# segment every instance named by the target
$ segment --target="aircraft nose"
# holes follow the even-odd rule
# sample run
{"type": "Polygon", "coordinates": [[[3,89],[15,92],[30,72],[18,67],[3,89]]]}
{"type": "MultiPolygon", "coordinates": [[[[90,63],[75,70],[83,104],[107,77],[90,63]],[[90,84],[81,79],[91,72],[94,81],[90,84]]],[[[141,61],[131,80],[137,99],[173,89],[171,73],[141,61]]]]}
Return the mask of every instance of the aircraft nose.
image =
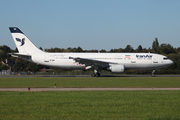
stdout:
{"type": "Polygon", "coordinates": [[[170,64],[173,64],[174,63],[171,59],[170,62],[170,64]]]}

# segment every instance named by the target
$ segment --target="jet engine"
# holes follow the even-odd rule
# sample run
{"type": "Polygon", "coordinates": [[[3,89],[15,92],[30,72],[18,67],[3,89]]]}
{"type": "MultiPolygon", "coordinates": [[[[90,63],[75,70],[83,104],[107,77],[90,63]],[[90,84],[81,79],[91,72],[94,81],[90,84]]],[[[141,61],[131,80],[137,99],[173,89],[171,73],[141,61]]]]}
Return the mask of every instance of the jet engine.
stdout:
{"type": "Polygon", "coordinates": [[[125,70],[125,66],[123,65],[111,65],[106,69],[109,70],[113,73],[123,73],[125,70]]]}

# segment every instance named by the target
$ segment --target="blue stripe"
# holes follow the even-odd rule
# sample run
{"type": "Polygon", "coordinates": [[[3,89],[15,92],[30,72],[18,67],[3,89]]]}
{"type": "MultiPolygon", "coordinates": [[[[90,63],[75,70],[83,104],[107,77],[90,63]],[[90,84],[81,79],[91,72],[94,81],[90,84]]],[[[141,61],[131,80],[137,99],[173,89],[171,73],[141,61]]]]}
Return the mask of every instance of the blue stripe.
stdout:
{"type": "Polygon", "coordinates": [[[13,33],[20,33],[24,34],[19,28],[15,27],[9,27],[9,28],[12,34],[13,33]]]}

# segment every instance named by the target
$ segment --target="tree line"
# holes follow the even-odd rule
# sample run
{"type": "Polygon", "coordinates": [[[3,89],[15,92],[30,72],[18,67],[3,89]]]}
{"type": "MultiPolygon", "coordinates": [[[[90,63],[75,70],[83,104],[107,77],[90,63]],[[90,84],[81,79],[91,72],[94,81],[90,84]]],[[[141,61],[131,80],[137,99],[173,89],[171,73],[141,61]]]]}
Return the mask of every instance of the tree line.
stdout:
{"type": "MultiPolygon", "coordinates": [[[[175,48],[169,44],[164,43],[159,45],[158,38],[156,38],[153,40],[152,47],[150,48],[144,48],[140,45],[135,49],[130,45],[128,45],[124,48],[112,49],[109,51],[103,50],[105,49],[99,50],[84,50],[80,47],[74,48],[68,47],[67,49],[61,48],[54,48],[46,49],[43,51],[50,52],[79,52],[86,53],[91,52],[98,53],[96,52],[105,53],[125,53],[123,52],[132,53],[154,53],[161,54],[166,56],[174,62],[173,65],[169,66],[169,67],[157,70],[156,73],[163,74],[180,74],[180,47],[176,48],[175,48]]],[[[15,50],[10,49],[8,46],[4,45],[2,46],[0,46],[0,61],[5,61],[3,60],[7,59],[11,61],[14,61],[14,63],[11,67],[11,70],[14,71],[26,71],[36,72],[43,68],[45,66],[37,65],[36,64],[24,60],[15,58],[10,56],[8,53],[14,53],[19,51],[17,49],[15,50]]],[[[152,72],[150,71],[130,70],[125,72],[128,74],[132,74],[137,73],[146,74],[152,72]]],[[[0,64],[0,71],[3,70],[9,69],[9,67],[1,63],[0,64]]],[[[59,71],[59,69],[51,68],[54,71],[59,71]]],[[[42,50],[43,50],[41,47],[39,48],[42,50]]]]}

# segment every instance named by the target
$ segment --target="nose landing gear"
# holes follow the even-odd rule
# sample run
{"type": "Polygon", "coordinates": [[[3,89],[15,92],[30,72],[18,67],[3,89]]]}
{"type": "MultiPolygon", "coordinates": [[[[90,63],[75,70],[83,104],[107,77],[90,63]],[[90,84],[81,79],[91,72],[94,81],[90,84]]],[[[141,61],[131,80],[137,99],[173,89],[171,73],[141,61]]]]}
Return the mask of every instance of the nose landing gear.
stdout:
{"type": "Polygon", "coordinates": [[[154,74],[155,70],[153,70],[151,74],[152,77],[155,77],[155,72],[154,74]]]}

